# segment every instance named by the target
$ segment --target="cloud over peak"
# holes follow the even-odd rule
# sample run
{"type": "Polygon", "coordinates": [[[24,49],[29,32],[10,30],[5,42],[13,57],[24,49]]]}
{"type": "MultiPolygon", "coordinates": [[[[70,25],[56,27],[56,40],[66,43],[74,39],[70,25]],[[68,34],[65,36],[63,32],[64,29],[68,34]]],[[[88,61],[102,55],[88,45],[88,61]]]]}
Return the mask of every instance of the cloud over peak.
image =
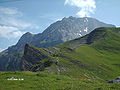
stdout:
{"type": "Polygon", "coordinates": [[[38,26],[31,23],[27,22],[26,21],[22,19],[23,15],[23,13],[17,10],[19,9],[16,8],[2,7],[0,5],[0,37],[7,38],[7,39],[20,37],[24,32],[25,34],[24,30],[27,29],[38,29],[39,27],[38,26]]]}
{"type": "Polygon", "coordinates": [[[16,38],[22,35],[23,33],[21,31],[20,32],[18,28],[10,26],[0,26],[0,37],[3,37],[8,39],[12,38],[16,38]]]}
{"type": "Polygon", "coordinates": [[[12,8],[4,7],[0,7],[0,10],[1,14],[14,15],[21,15],[23,14],[16,9],[18,8],[12,8]]]}
{"type": "Polygon", "coordinates": [[[77,16],[82,17],[90,17],[90,14],[94,14],[95,8],[96,10],[96,4],[95,0],[65,0],[65,5],[75,6],[75,7],[79,8],[79,10],[76,14],[77,16]]]}

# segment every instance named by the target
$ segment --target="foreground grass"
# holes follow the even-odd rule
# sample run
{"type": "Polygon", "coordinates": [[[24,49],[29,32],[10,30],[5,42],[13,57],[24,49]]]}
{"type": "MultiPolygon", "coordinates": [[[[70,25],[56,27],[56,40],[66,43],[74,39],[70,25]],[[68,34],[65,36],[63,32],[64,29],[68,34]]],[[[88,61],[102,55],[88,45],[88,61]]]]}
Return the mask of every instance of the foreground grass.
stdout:
{"type": "Polygon", "coordinates": [[[32,72],[0,72],[0,90],[120,90],[120,84],[109,84],[105,82],[107,81],[100,81],[87,79],[77,78],[71,78],[67,76],[59,75],[50,74],[41,72],[36,72],[38,73],[32,72]],[[22,78],[24,79],[23,81],[15,80],[17,81],[13,80],[7,80],[8,78],[12,78],[11,77],[18,78],[22,78]]]}

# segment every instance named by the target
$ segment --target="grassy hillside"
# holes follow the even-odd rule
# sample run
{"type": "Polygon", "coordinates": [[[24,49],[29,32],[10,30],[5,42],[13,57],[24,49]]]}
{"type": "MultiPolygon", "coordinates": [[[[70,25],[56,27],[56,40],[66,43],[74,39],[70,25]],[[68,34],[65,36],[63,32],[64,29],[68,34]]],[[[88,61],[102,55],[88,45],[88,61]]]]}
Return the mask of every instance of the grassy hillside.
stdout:
{"type": "MultiPolygon", "coordinates": [[[[67,42],[58,46],[60,49],[59,51],[55,53],[52,57],[52,60],[56,60],[58,61],[58,65],[54,64],[50,67],[46,68],[45,71],[52,73],[57,73],[68,76],[78,78],[82,78],[102,80],[107,80],[112,79],[116,77],[120,76],[120,33],[119,35],[120,29],[118,28],[99,28],[89,34],[90,35],[84,36],[86,37],[90,38],[89,39],[89,41],[94,42],[90,44],[78,44],[78,42],[81,42],[81,38],[67,42]],[[73,47],[77,45],[77,47],[73,48],[73,47]]],[[[88,39],[87,39],[83,37],[82,41],[84,40],[88,40],[88,39]]]]}
{"type": "Polygon", "coordinates": [[[27,90],[25,89],[31,90],[35,89],[36,90],[57,90],[55,89],[62,90],[113,90],[120,90],[120,84],[109,84],[105,81],[107,80],[111,80],[119,76],[120,76],[120,28],[98,28],[89,34],[81,38],[76,39],[65,43],[63,44],[48,48],[38,48],[31,46],[29,46],[29,50],[26,50],[26,54],[23,56],[27,57],[23,60],[27,59],[26,62],[29,67],[29,63],[34,66],[28,68],[28,70],[34,71],[37,70],[41,67],[42,67],[41,72],[1,72],[0,75],[0,86],[1,84],[0,89],[3,90],[13,90],[17,88],[17,89],[22,90],[27,90]],[[23,81],[7,81],[6,79],[12,77],[21,78],[25,78],[24,79],[23,81]],[[35,60],[35,64],[31,63],[31,59],[32,61],[38,57],[42,56],[46,55],[47,57],[44,58],[39,60],[35,60]],[[38,50],[37,52],[35,51],[38,50]],[[33,54],[35,53],[36,55],[33,54]]]}
{"type": "Polygon", "coordinates": [[[96,80],[88,79],[79,79],[73,78],[66,76],[61,75],[49,74],[42,72],[35,72],[37,73],[33,72],[1,72],[0,75],[0,90],[120,90],[120,88],[119,84],[108,84],[105,82],[96,80]],[[13,77],[17,79],[21,78],[25,79],[20,81],[18,80],[8,80],[6,79],[10,78],[13,77]]]}

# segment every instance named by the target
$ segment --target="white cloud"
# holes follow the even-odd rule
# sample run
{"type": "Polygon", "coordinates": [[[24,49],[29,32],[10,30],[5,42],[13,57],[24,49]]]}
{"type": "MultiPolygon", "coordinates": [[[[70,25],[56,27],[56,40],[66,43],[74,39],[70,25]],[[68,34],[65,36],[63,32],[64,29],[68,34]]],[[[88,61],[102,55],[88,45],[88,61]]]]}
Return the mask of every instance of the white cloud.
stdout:
{"type": "Polygon", "coordinates": [[[12,15],[18,15],[22,16],[22,13],[17,10],[17,8],[11,8],[5,7],[7,8],[1,7],[0,6],[0,10],[1,14],[12,15]]]}
{"type": "Polygon", "coordinates": [[[24,32],[21,32],[18,28],[9,26],[0,26],[0,37],[2,37],[7,38],[7,39],[20,37],[23,33],[24,32]]]}
{"type": "Polygon", "coordinates": [[[19,28],[20,29],[24,29],[32,26],[32,24],[24,21],[20,18],[23,16],[22,12],[19,11],[15,8],[10,8],[0,7],[0,24],[5,25],[14,26],[19,28]]]}
{"type": "Polygon", "coordinates": [[[14,38],[19,37],[24,33],[23,30],[28,29],[26,30],[31,29],[38,29],[39,27],[38,26],[31,23],[27,22],[26,21],[22,19],[23,13],[19,11],[15,8],[1,7],[0,8],[0,37],[9,38],[14,38]]]}
{"type": "Polygon", "coordinates": [[[67,4],[71,6],[74,6],[80,9],[79,12],[78,11],[76,15],[80,17],[90,17],[90,14],[94,14],[94,12],[96,8],[96,4],[95,0],[65,0],[65,5],[67,5],[67,4]]]}
{"type": "Polygon", "coordinates": [[[54,22],[62,20],[62,19],[64,16],[63,15],[54,13],[55,14],[50,14],[40,15],[39,17],[40,19],[44,19],[54,22]]]}

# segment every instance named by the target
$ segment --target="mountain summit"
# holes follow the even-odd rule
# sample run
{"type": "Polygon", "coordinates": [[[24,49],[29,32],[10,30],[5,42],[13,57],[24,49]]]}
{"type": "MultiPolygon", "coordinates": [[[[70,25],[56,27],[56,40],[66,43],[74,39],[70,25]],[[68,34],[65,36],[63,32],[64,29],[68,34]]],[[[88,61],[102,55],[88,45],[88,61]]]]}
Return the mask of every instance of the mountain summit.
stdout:
{"type": "Polygon", "coordinates": [[[6,50],[0,53],[0,70],[12,71],[13,70],[20,70],[19,65],[20,67],[21,62],[21,58],[23,54],[24,48],[24,47],[26,44],[30,44],[40,48],[44,48],[59,44],[71,40],[81,37],[89,33],[95,29],[95,28],[102,27],[116,27],[113,25],[104,23],[97,20],[93,18],[83,17],[85,18],[76,18],[71,16],[67,18],[66,17],[64,18],[60,21],[58,21],[52,24],[42,33],[36,34],[32,34],[28,32],[22,36],[16,45],[10,47],[6,50]]]}
{"type": "Polygon", "coordinates": [[[28,32],[21,37],[16,46],[19,47],[18,51],[19,49],[21,52],[24,48],[24,46],[27,42],[27,44],[31,44],[37,47],[44,48],[42,47],[47,47],[55,45],[71,40],[73,40],[73,39],[81,37],[89,33],[95,29],[95,28],[104,27],[116,27],[113,25],[104,23],[97,20],[97,19],[85,17],[83,18],[78,18],[70,16],[71,17],[66,18],[65,16],[61,21],[58,21],[50,25],[48,28],[43,31],[43,33],[36,34],[34,35],[28,32]],[[21,50],[20,48],[21,47],[21,50]]]}

